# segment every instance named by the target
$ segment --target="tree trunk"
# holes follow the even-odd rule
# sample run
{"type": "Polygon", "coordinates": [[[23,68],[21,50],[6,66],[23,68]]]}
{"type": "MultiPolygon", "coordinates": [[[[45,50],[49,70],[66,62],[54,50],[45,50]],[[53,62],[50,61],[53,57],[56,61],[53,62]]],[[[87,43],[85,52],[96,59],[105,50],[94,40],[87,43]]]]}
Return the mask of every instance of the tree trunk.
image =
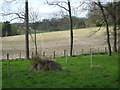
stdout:
{"type": "MultiPolygon", "coordinates": [[[[119,55],[117,56],[120,56],[120,18],[119,13],[120,15],[120,6],[118,6],[117,8],[117,12],[118,24],[118,37],[117,35],[118,39],[118,53],[119,55]]],[[[118,2],[119,4],[120,5],[120,2],[118,2]]],[[[120,60],[120,57],[119,58],[118,60],[120,60]]],[[[120,66],[120,63],[119,64],[120,66]]]]}
{"type": "Polygon", "coordinates": [[[73,28],[72,21],[71,10],[70,1],[68,0],[68,4],[69,12],[70,24],[70,31],[71,39],[70,43],[71,41],[70,45],[71,43],[70,48],[70,56],[74,55],[73,54],[73,28]]]}
{"type": "MultiPolygon", "coordinates": [[[[119,16],[120,15],[120,6],[119,7],[117,7],[117,18],[118,18],[118,52],[120,56],[120,16],[119,16]]],[[[120,5],[120,2],[118,2],[119,4],[120,5]]],[[[120,57],[119,57],[120,58],[120,57]]],[[[120,59],[119,60],[120,60],[120,59]]]]}
{"type": "Polygon", "coordinates": [[[109,51],[108,50],[108,55],[111,56],[111,46],[110,41],[109,28],[108,23],[106,23],[107,36],[108,49],[109,51]]]}
{"type": "Polygon", "coordinates": [[[114,7],[112,7],[113,9],[112,8],[113,12],[113,20],[114,26],[113,30],[114,34],[114,42],[113,51],[116,52],[117,52],[117,35],[116,31],[117,27],[116,24],[117,26],[116,15],[117,8],[116,5],[116,0],[115,1],[114,3],[113,1],[114,7]]]}
{"type": "Polygon", "coordinates": [[[104,10],[101,4],[101,2],[98,2],[98,4],[102,12],[104,20],[106,24],[106,28],[107,38],[108,50],[108,55],[111,56],[111,49],[110,38],[109,31],[109,27],[106,16],[105,15],[104,10]]]}
{"type": "Polygon", "coordinates": [[[35,54],[37,55],[38,54],[37,51],[37,42],[36,33],[36,29],[35,31],[35,35],[34,33],[35,37],[35,54]]]}
{"type": "Polygon", "coordinates": [[[113,51],[116,52],[117,52],[117,39],[116,26],[116,18],[114,21],[114,26],[113,30],[114,34],[114,42],[113,51]]]}
{"type": "MultiPolygon", "coordinates": [[[[120,29],[119,27],[118,38],[118,52],[120,56],[120,29]]],[[[120,59],[119,58],[119,60],[120,60],[120,59]]]]}
{"type": "Polygon", "coordinates": [[[28,13],[28,0],[26,0],[25,3],[25,18],[26,30],[25,34],[26,44],[26,59],[29,59],[29,33],[28,29],[29,31],[29,26],[28,13]]]}

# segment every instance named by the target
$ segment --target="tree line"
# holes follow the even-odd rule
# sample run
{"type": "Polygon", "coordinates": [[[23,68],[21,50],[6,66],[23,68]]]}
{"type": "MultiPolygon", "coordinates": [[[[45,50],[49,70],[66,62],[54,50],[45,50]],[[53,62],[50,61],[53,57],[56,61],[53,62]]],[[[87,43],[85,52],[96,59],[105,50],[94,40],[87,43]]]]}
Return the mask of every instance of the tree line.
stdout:
{"type": "MultiPolygon", "coordinates": [[[[42,21],[31,23],[33,22],[29,23],[29,29],[30,27],[32,31],[37,30],[38,32],[41,31],[45,32],[50,31],[56,31],[69,30],[69,17],[67,16],[65,16],[61,18],[44,19],[42,21]]],[[[15,23],[11,24],[11,23],[7,21],[3,23],[2,30],[2,34],[3,32],[2,36],[4,37],[7,36],[11,36],[25,34],[23,33],[24,29],[25,28],[21,28],[25,25],[22,23],[15,23]]],[[[85,22],[86,18],[81,18],[73,16],[72,18],[73,22],[73,28],[76,29],[82,28],[86,28],[87,26],[85,22]]]]}
{"type": "MultiPolygon", "coordinates": [[[[68,30],[69,28],[69,16],[65,16],[61,18],[44,19],[40,22],[30,23],[30,27],[35,30],[43,30],[48,31],[46,30],[51,31],[57,31],[68,30]]],[[[81,18],[73,16],[72,18],[73,22],[73,28],[76,29],[81,28],[85,28],[86,26],[85,22],[85,18],[81,18]]]]}

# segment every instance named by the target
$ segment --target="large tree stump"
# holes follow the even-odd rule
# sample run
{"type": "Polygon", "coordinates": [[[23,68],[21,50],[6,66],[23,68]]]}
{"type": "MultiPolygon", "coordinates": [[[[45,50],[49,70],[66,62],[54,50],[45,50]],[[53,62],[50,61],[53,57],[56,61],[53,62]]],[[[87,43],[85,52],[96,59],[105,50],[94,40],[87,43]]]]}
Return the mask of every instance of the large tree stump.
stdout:
{"type": "Polygon", "coordinates": [[[39,57],[33,57],[32,60],[32,68],[37,71],[43,70],[47,71],[52,70],[58,70],[56,71],[62,70],[61,65],[55,61],[51,60],[42,59],[39,57]]]}

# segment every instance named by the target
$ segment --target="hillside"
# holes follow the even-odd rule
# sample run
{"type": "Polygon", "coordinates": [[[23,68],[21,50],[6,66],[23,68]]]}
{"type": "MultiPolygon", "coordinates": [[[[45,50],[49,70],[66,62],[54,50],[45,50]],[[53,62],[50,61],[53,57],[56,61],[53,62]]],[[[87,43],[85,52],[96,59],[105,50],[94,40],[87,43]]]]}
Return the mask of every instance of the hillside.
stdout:
{"type": "MultiPolygon", "coordinates": [[[[59,31],[55,32],[41,33],[37,34],[37,39],[38,51],[39,53],[43,51],[44,51],[51,55],[54,52],[52,51],[57,51],[59,53],[63,53],[64,48],[65,50],[69,50],[70,46],[70,32],[69,30],[67,31],[59,31]]],[[[99,32],[98,32],[93,36],[90,37],[88,36],[98,30],[98,28],[92,28],[78,29],[74,30],[74,48],[76,52],[76,53],[80,53],[81,51],[81,49],[85,49],[84,52],[88,52],[87,50],[91,47],[93,47],[97,49],[97,47],[102,48],[100,49],[104,49],[104,46],[106,46],[105,42],[106,40],[106,32],[104,27],[103,26],[99,32]]],[[[25,36],[23,35],[20,35],[18,36],[3,37],[2,39],[3,41],[3,54],[7,53],[8,52],[13,53],[17,54],[15,53],[21,53],[19,52],[25,53],[25,36]]],[[[31,36],[30,37],[30,52],[34,52],[34,44],[31,38],[31,36]]],[[[33,38],[35,36],[33,35],[32,35],[33,38]]]]}

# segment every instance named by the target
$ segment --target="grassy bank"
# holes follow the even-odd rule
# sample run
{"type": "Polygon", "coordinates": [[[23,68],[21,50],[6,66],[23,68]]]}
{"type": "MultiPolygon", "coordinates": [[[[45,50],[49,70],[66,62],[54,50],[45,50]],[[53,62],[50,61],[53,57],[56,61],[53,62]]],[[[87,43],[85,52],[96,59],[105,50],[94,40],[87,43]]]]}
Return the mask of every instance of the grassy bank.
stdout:
{"type": "Polygon", "coordinates": [[[60,63],[62,67],[67,69],[68,71],[57,72],[55,71],[50,71],[44,72],[46,71],[37,72],[33,71],[30,66],[31,66],[30,60],[14,60],[10,61],[11,65],[11,75],[9,79],[7,76],[7,61],[2,61],[3,69],[3,74],[2,72],[3,78],[3,88],[93,88],[117,88],[118,86],[118,57],[116,53],[114,53],[113,56],[108,56],[103,54],[97,55],[93,55],[93,66],[91,69],[90,64],[90,55],[85,55],[70,57],[58,57],[53,60],[56,60],[60,63]],[[66,63],[66,58],[68,61],[68,63],[66,63]]]}

